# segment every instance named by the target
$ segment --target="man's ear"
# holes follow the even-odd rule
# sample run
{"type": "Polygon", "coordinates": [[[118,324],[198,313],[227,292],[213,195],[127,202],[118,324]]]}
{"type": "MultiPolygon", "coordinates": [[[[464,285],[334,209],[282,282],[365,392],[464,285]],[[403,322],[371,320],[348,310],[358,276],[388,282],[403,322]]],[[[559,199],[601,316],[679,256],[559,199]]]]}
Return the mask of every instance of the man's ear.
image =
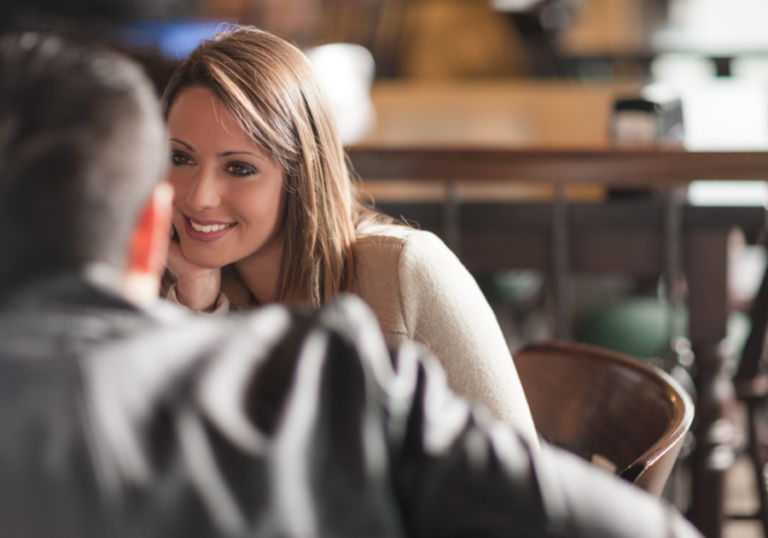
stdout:
{"type": "Polygon", "coordinates": [[[140,216],[133,233],[128,254],[128,261],[125,278],[124,291],[127,298],[139,304],[147,304],[157,298],[161,279],[164,271],[170,238],[172,211],[173,189],[166,181],[155,187],[140,216]]]}

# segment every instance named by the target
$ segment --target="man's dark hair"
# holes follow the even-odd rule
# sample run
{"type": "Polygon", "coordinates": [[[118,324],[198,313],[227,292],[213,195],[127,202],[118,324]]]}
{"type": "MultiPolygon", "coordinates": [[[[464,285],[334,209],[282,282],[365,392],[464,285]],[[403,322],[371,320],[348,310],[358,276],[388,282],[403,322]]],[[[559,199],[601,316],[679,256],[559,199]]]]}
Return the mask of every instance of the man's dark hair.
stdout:
{"type": "Polygon", "coordinates": [[[63,271],[76,270],[91,262],[106,262],[118,268],[123,268],[132,230],[143,205],[162,175],[165,152],[164,130],[159,106],[151,84],[137,64],[121,54],[106,47],[70,36],[24,33],[0,39],[0,294],[21,280],[63,271]]]}

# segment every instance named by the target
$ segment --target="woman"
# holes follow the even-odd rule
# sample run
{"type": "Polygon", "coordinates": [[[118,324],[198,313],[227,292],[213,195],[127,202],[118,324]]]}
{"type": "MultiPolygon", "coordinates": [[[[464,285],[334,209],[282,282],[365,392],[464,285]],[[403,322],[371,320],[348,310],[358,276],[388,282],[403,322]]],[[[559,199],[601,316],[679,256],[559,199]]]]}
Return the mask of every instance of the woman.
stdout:
{"type": "Polygon", "coordinates": [[[345,291],[358,294],[373,308],[390,346],[412,338],[429,346],[441,361],[454,391],[489,408],[495,417],[511,423],[535,445],[536,441],[532,420],[514,366],[494,315],[470,274],[435,235],[401,226],[363,206],[356,197],[333,117],[308,61],[298,49],[273,35],[251,28],[239,28],[200,45],[176,70],[164,93],[171,150],[169,180],[175,188],[174,213],[175,242],[167,265],[176,279],[169,279],[164,291],[169,299],[196,310],[221,313],[272,302],[319,305],[345,291]]]}

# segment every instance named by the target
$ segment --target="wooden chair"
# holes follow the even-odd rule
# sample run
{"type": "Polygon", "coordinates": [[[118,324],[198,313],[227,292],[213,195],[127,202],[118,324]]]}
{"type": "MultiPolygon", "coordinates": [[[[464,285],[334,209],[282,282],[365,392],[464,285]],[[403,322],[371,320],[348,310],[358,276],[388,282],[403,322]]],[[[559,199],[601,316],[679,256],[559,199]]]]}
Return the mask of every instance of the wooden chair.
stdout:
{"type": "Polygon", "coordinates": [[[555,341],[527,345],[515,354],[514,360],[539,434],[550,443],[570,451],[603,467],[609,467],[618,475],[657,496],[661,495],[693,418],[694,410],[690,397],[678,383],[663,371],[628,356],[591,345],[555,341]]]}

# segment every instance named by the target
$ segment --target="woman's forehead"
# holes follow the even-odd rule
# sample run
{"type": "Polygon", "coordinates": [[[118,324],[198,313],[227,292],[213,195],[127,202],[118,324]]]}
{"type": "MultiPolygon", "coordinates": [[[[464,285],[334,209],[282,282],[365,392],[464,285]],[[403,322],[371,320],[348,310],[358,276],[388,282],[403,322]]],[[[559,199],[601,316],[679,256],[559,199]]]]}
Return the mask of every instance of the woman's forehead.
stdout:
{"type": "Polygon", "coordinates": [[[169,134],[171,138],[187,137],[191,141],[183,140],[193,145],[195,141],[199,144],[203,143],[207,148],[214,147],[223,151],[232,151],[231,147],[236,146],[246,147],[252,150],[257,150],[266,157],[267,153],[243,128],[234,113],[208,89],[199,87],[193,87],[183,91],[174,101],[169,111],[168,120],[169,134]]]}

